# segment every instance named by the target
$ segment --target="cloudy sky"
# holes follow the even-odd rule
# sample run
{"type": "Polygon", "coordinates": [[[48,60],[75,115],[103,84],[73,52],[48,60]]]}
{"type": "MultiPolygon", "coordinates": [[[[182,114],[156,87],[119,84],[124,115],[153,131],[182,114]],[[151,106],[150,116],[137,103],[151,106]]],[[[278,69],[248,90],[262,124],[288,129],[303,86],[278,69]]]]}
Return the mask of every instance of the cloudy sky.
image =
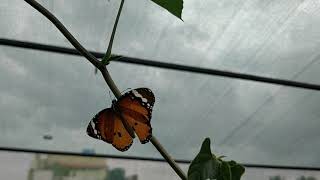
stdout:
{"type": "MultiPolygon", "coordinates": [[[[156,97],[152,122],[154,134],[173,156],[178,159],[192,159],[198,151],[204,137],[210,137],[213,141],[212,149],[219,154],[223,154],[242,163],[307,166],[320,166],[320,160],[318,153],[320,148],[319,119],[320,96],[318,92],[245,81],[118,63],[114,62],[108,67],[118,87],[123,91],[128,88],[147,87],[152,89],[156,97]]],[[[320,30],[319,1],[288,0],[209,0],[204,1],[186,0],[183,15],[184,23],[148,0],[126,0],[114,44],[114,53],[147,59],[248,73],[278,78],[283,78],[320,84],[319,75],[320,30]]],[[[88,122],[100,110],[110,106],[112,98],[100,75],[94,75],[94,69],[84,58],[8,47],[0,46],[0,135],[0,146],[78,152],[85,148],[93,148],[98,153],[156,157],[161,157],[151,144],[143,145],[136,141],[129,151],[122,153],[116,151],[112,146],[88,137],[85,132],[88,122]],[[52,141],[45,141],[42,137],[47,134],[53,135],[52,141]]],[[[115,0],[97,0],[93,2],[82,0],[38,0],[56,15],[84,46],[91,50],[105,51],[119,1],[115,0]]],[[[0,38],[8,38],[71,47],[69,43],[50,22],[23,1],[19,0],[0,0],[0,38]]]]}

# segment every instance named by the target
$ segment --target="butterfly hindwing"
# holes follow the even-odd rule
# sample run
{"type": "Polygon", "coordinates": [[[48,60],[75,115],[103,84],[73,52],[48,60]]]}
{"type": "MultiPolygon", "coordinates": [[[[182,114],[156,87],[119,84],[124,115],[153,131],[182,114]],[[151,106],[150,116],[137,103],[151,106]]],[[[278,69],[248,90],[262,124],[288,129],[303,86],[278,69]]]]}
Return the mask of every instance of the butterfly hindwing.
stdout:
{"type": "Polygon", "coordinates": [[[120,108],[123,113],[126,120],[135,132],[137,135],[141,143],[143,143],[143,144],[148,142],[152,136],[152,128],[150,122],[150,120],[145,116],[132,110],[124,108],[120,108]]]}
{"type": "Polygon", "coordinates": [[[129,149],[132,144],[133,140],[133,139],[125,128],[120,118],[121,117],[116,114],[113,114],[114,118],[114,125],[113,140],[112,145],[117,149],[121,151],[125,151],[129,149]]]}

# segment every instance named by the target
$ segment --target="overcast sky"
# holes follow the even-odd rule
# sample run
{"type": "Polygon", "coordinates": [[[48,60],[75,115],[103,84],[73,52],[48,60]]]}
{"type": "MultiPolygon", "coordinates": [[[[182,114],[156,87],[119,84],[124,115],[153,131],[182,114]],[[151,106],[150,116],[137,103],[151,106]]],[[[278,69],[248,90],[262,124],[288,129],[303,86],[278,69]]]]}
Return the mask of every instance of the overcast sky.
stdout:
{"type": "MultiPolygon", "coordinates": [[[[154,134],[173,156],[178,159],[193,159],[205,137],[210,137],[213,141],[212,148],[214,152],[225,155],[242,163],[308,166],[320,166],[320,160],[318,153],[320,148],[319,119],[320,96],[317,92],[238,80],[117,63],[110,63],[109,68],[111,75],[122,92],[128,88],[147,87],[153,90],[156,97],[152,121],[154,134]]],[[[320,1],[284,0],[271,1],[257,0],[210,0],[204,1],[186,0],[183,15],[184,23],[147,0],[126,1],[114,44],[114,53],[161,61],[243,72],[279,78],[284,78],[315,83],[319,83],[320,16],[319,17],[320,1]]],[[[85,148],[93,148],[98,153],[161,157],[151,144],[143,145],[136,141],[128,152],[120,153],[108,144],[92,139],[86,135],[86,127],[91,118],[100,110],[110,106],[113,97],[109,97],[109,91],[99,74],[94,76],[94,68],[83,58],[0,46],[0,146],[80,152],[85,148]],[[53,135],[52,141],[45,141],[42,137],[47,134],[53,135]]],[[[56,15],[86,48],[97,51],[105,51],[112,24],[119,2],[115,0],[99,0],[92,2],[81,0],[57,0],[53,1],[41,0],[40,2],[56,15]]],[[[49,21],[21,0],[0,0],[0,38],[9,38],[71,47],[69,43],[49,21]]]]}

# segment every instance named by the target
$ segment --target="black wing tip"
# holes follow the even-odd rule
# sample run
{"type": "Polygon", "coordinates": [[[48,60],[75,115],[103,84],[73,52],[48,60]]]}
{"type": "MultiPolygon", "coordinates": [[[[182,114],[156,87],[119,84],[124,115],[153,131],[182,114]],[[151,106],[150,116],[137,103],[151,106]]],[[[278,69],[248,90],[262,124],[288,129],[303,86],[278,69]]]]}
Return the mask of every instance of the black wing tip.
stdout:
{"type": "Polygon", "coordinates": [[[129,93],[135,90],[136,91],[143,90],[141,91],[146,91],[150,93],[152,96],[154,100],[155,98],[153,91],[149,88],[145,87],[141,87],[139,88],[132,89],[126,92],[125,94],[129,93]]]}
{"type": "Polygon", "coordinates": [[[143,90],[148,91],[152,96],[153,101],[152,99],[152,105],[153,105],[155,101],[155,97],[153,91],[150,89],[146,87],[141,87],[143,88],[138,88],[134,90],[143,90]]]}
{"type": "Polygon", "coordinates": [[[91,124],[91,121],[90,121],[87,127],[86,134],[87,132],[87,135],[93,138],[98,139],[97,133],[96,135],[94,132],[94,130],[91,124]]]}
{"type": "MultiPolygon", "coordinates": [[[[130,99],[134,99],[138,101],[141,105],[142,106],[147,109],[149,113],[148,116],[149,120],[151,120],[152,116],[152,111],[154,106],[155,100],[154,94],[152,92],[149,88],[136,88],[138,89],[134,89],[129,91],[124,95],[128,95],[132,98],[130,99]],[[152,100],[147,102],[145,102],[141,99],[143,98],[136,98],[136,97],[132,91],[135,90],[137,91],[141,89],[142,90],[150,91],[148,92],[150,92],[152,96],[152,100]]],[[[125,96],[120,96],[123,97],[125,96]]]]}
{"type": "Polygon", "coordinates": [[[87,134],[90,138],[91,137],[95,139],[102,140],[100,135],[99,134],[95,134],[94,131],[93,131],[91,126],[89,125],[88,124],[87,130],[87,134]]]}

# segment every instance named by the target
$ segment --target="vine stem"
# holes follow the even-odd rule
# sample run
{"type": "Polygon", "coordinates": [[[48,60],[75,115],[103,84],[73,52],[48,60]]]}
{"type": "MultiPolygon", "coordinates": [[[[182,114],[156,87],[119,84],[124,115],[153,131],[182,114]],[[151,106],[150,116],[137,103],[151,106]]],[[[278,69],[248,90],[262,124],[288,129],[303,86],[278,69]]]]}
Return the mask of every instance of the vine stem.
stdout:
{"type": "MultiPolygon", "coordinates": [[[[37,2],[34,0],[23,0],[26,2],[38,11],[53,23],[68,40],[86,59],[98,69],[99,69],[101,73],[107,84],[117,99],[118,98],[122,95],[112,79],[105,65],[94,56],[81,45],[74,37],[65,27],[54,15],[41,5],[37,2]]],[[[182,180],[187,180],[187,176],[185,174],[169,154],[163,147],[157,139],[153,136],[151,139],[151,142],[164,158],[182,180]]],[[[118,9],[121,11],[122,7],[118,9]]]]}
{"type": "Polygon", "coordinates": [[[178,165],[169,154],[164,148],[161,144],[157,139],[156,137],[152,136],[152,138],[150,140],[151,142],[156,148],[160,153],[173,169],[182,180],[187,180],[187,177],[180,167],[178,165]]]}
{"type": "Polygon", "coordinates": [[[105,64],[106,64],[109,59],[111,55],[112,48],[113,42],[117,27],[119,20],[122,10],[125,0],[121,0],[120,6],[118,11],[116,19],[113,27],[112,32],[108,46],[106,53],[102,60],[102,63],[105,64]]]}

